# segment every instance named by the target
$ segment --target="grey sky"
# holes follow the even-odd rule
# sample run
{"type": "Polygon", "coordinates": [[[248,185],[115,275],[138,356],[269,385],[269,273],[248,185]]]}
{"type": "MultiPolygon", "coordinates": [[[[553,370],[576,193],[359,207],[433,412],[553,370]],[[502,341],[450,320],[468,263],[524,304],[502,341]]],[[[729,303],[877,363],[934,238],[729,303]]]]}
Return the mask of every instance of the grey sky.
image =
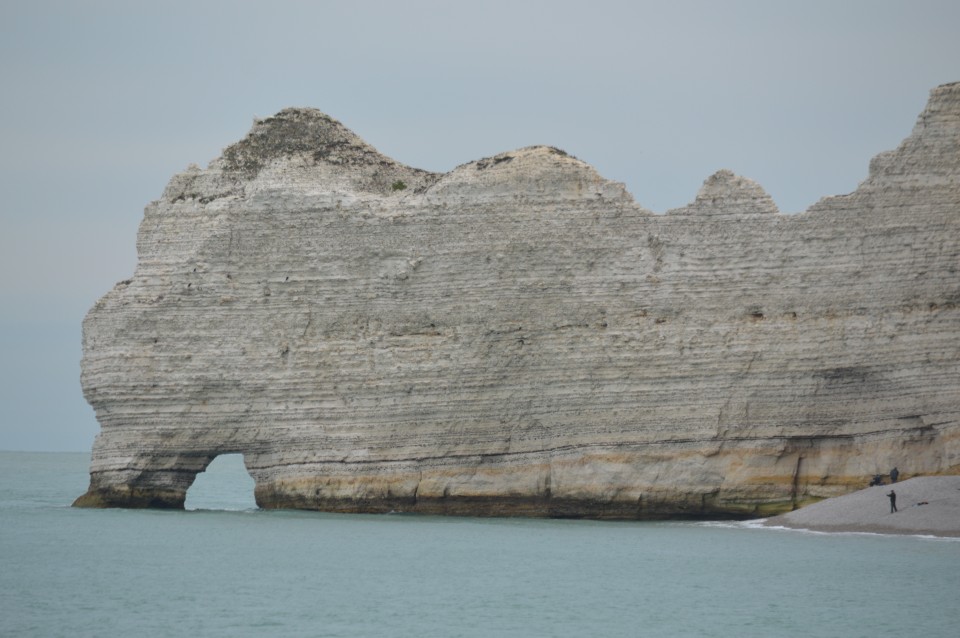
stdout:
{"type": "Polygon", "coordinates": [[[960,79],[960,4],[954,1],[654,2],[557,1],[431,2],[59,2],[6,0],[0,7],[0,349],[0,450],[88,450],[99,427],[79,391],[80,323],[87,309],[116,282],[131,275],[135,262],[135,234],[145,204],[158,197],[169,178],[192,162],[204,165],[248,131],[255,116],[267,116],[286,106],[315,106],[340,120],[381,152],[410,165],[440,172],[482,157],[532,144],[555,145],[595,166],[603,176],[624,182],[640,204],[658,212],[690,202],[704,179],[722,167],[760,182],[784,212],[799,212],[823,196],[850,192],[866,175],[869,158],[906,137],[934,85],[960,79]]]}

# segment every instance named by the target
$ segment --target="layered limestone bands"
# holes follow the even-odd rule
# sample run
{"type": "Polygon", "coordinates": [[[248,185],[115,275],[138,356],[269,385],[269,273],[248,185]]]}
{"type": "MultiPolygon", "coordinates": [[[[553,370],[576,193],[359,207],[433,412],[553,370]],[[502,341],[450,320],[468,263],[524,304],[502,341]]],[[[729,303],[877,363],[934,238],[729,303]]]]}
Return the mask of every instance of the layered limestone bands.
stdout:
{"type": "Polygon", "coordinates": [[[872,161],[869,178],[852,194],[823,200],[804,214],[782,216],[759,185],[724,170],[709,178],[691,205],[657,216],[639,207],[621,185],[601,178],[590,166],[552,147],[530,147],[469,163],[441,176],[399,165],[317,110],[290,109],[262,122],[206,169],[193,167],[172,179],[161,200],[148,205],[139,231],[137,272],[98,301],[84,322],[83,389],[102,426],[93,451],[90,488],[78,505],[180,507],[195,475],[220,453],[243,453],[260,507],[614,518],[743,515],[773,512],[864,486],[872,475],[898,465],[905,474],[958,472],[960,457],[960,84],[937,87],[908,140],[872,161]]]}

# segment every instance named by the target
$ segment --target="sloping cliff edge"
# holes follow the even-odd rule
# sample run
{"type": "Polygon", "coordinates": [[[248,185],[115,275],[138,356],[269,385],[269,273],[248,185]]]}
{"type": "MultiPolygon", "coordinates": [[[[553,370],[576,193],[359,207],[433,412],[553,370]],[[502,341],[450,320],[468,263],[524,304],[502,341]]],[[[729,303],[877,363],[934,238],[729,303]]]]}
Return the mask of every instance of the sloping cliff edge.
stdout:
{"type": "Polygon", "coordinates": [[[872,160],[868,178],[851,194],[824,199],[803,214],[781,215],[760,185],[722,170],[708,179],[691,205],[657,216],[640,207],[623,188],[557,148],[533,146],[469,163],[441,175],[410,168],[385,157],[330,117],[312,109],[288,109],[255,124],[249,135],[203,169],[193,166],[172,178],[161,199],[148,205],[139,231],[137,271],[98,301],[84,320],[81,382],[102,427],[93,447],[90,487],[75,506],[180,508],[195,477],[219,454],[242,453],[261,507],[342,511],[625,518],[762,516],[863,487],[872,475],[898,465],[905,474],[960,474],[960,82],[937,87],[907,140],[872,160]]]}

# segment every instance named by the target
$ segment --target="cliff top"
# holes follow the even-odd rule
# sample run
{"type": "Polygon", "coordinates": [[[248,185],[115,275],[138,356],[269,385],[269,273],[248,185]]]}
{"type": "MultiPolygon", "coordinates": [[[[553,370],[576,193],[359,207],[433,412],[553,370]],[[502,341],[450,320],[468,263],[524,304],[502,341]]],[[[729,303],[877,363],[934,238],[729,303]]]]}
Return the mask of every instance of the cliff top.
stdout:
{"type": "Polygon", "coordinates": [[[403,166],[392,159],[380,153],[337,120],[316,109],[291,107],[282,110],[274,116],[255,121],[253,128],[244,139],[226,148],[218,162],[222,170],[240,173],[247,177],[252,177],[273,160],[294,155],[305,155],[314,161],[347,166],[403,166]]]}
{"type": "MultiPolygon", "coordinates": [[[[385,156],[337,120],[314,108],[285,108],[273,116],[256,121],[246,137],[225,149],[209,168],[235,184],[256,179],[263,169],[291,161],[300,166],[321,166],[343,176],[357,191],[388,195],[409,188],[408,194],[429,192],[435,198],[463,202],[470,198],[527,197],[548,190],[561,199],[600,197],[637,205],[621,184],[604,179],[592,166],[552,146],[531,146],[462,164],[444,175],[410,167],[385,156]]],[[[960,81],[936,86],[911,133],[897,149],[878,154],[870,163],[869,174],[859,188],[930,186],[956,182],[960,177],[960,81]]],[[[689,205],[667,212],[674,215],[746,216],[778,213],[776,204],[758,183],[722,169],[706,179],[695,199],[689,205]]],[[[194,169],[174,178],[166,197],[184,197],[184,193],[209,201],[235,189],[218,180],[213,184],[203,181],[194,169]]]]}

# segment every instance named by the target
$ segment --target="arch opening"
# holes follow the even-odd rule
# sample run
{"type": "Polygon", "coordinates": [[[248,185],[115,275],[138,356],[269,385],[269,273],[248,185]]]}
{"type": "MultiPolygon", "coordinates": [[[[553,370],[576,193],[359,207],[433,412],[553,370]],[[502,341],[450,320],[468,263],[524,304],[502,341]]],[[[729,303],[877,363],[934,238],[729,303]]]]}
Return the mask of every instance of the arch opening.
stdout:
{"type": "Polygon", "coordinates": [[[183,509],[190,510],[216,510],[239,511],[257,509],[254,494],[255,482],[246,469],[242,454],[221,454],[214,458],[204,471],[200,472],[187,492],[183,509]]]}

